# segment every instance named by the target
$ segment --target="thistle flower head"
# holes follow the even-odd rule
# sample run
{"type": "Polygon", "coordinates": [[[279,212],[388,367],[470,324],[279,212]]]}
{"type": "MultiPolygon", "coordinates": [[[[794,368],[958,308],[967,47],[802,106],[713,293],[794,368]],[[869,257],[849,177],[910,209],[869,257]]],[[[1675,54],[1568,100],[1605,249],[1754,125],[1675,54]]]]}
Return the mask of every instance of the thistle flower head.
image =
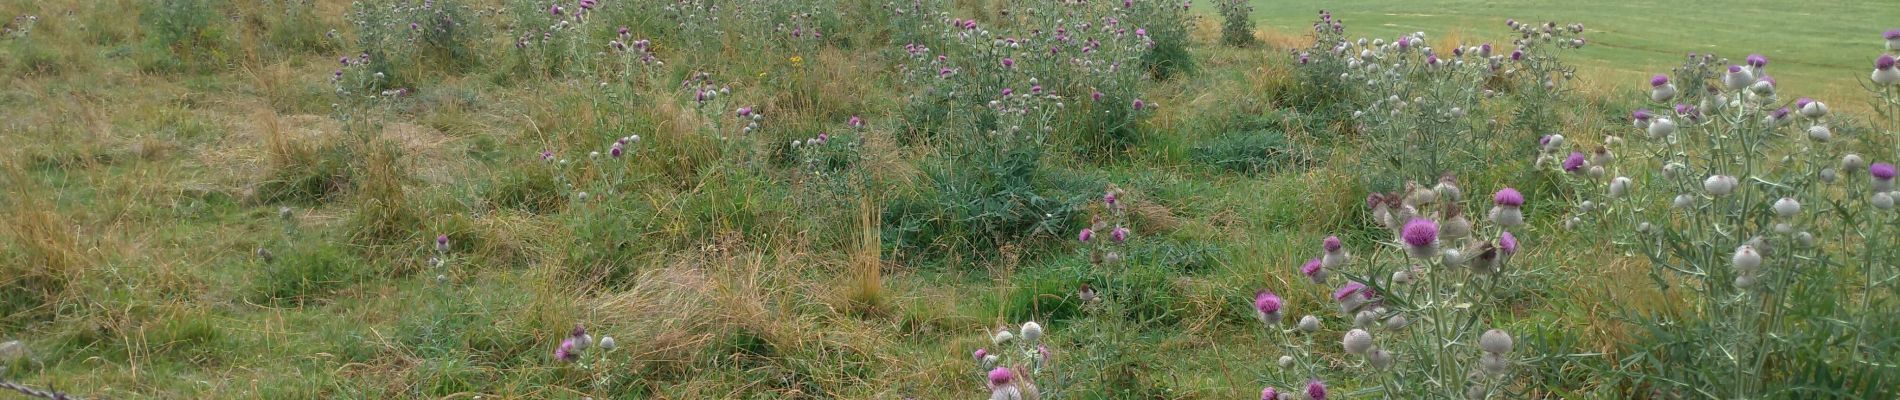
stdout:
{"type": "Polygon", "coordinates": [[[1669,84],[1670,79],[1667,75],[1661,74],[1657,74],[1652,77],[1649,82],[1652,87],[1660,87],[1669,84]]]}
{"type": "Polygon", "coordinates": [[[1353,329],[1342,336],[1342,347],[1349,353],[1358,355],[1362,355],[1369,351],[1373,345],[1371,335],[1366,331],[1362,329],[1353,329]]]}
{"type": "Polygon", "coordinates": [[[1436,223],[1428,219],[1418,218],[1410,221],[1405,224],[1402,230],[1401,235],[1405,243],[1413,247],[1427,247],[1436,244],[1438,233],[1438,227],[1436,223]]]}
{"type": "Polygon", "coordinates": [[[1369,290],[1368,287],[1361,283],[1357,282],[1349,282],[1333,292],[1333,298],[1337,301],[1347,300],[1353,296],[1369,290]]]}
{"type": "Polygon", "coordinates": [[[1515,254],[1518,249],[1518,241],[1512,233],[1508,231],[1503,231],[1498,238],[1498,248],[1503,251],[1504,254],[1509,255],[1515,254]]]}
{"type": "Polygon", "coordinates": [[[1875,178],[1881,180],[1891,180],[1895,178],[1897,170],[1894,164],[1881,162],[1872,164],[1868,168],[1869,173],[1875,178]]]}
{"type": "Polygon", "coordinates": [[[1752,272],[1758,270],[1762,263],[1762,257],[1759,251],[1753,246],[1745,244],[1736,249],[1731,261],[1733,266],[1737,271],[1746,272],[1752,272]]]}
{"type": "Polygon", "coordinates": [[[1011,371],[1008,368],[998,367],[991,370],[988,374],[989,383],[992,388],[1006,386],[1010,384],[1013,378],[1011,371]]]}
{"type": "Polygon", "coordinates": [[[1895,29],[1888,30],[1883,33],[1883,38],[1887,40],[1900,40],[1900,27],[1895,29]]]}
{"type": "Polygon", "coordinates": [[[1278,400],[1279,396],[1279,392],[1275,388],[1271,387],[1265,387],[1261,393],[1261,400],[1278,400]]]}
{"type": "Polygon", "coordinates": [[[1322,259],[1318,258],[1313,258],[1306,262],[1301,268],[1301,272],[1308,277],[1316,281],[1316,282],[1324,279],[1322,264],[1323,266],[1322,259]]]}
{"type": "Polygon", "coordinates": [[[1317,379],[1309,380],[1306,390],[1307,397],[1313,400],[1325,400],[1327,396],[1327,390],[1325,384],[1321,381],[1317,379]]]}
{"type": "Polygon", "coordinates": [[[1113,242],[1118,244],[1123,243],[1127,240],[1130,234],[1130,230],[1126,227],[1118,226],[1116,228],[1112,229],[1110,235],[1113,242]]]}
{"type": "Polygon", "coordinates": [[[1337,252],[1343,248],[1343,243],[1341,239],[1336,236],[1328,236],[1323,241],[1323,248],[1327,253],[1337,252]]]}
{"type": "Polygon", "coordinates": [[[1647,109],[1639,109],[1634,111],[1633,111],[1631,116],[1633,120],[1640,121],[1648,121],[1653,117],[1653,113],[1647,109]]]}
{"type": "Polygon", "coordinates": [[[442,234],[437,237],[435,241],[435,246],[437,251],[445,253],[449,250],[449,238],[446,234],[442,234]]]}
{"type": "Polygon", "coordinates": [[[1883,55],[1876,59],[1875,64],[1876,69],[1883,71],[1893,69],[1896,64],[1896,58],[1892,55],[1883,55]]]}
{"type": "Polygon", "coordinates": [[[1796,199],[1789,197],[1783,197],[1774,203],[1773,208],[1776,213],[1784,217],[1791,217],[1800,212],[1800,204],[1796,199]]]}
{"type": "Polygon", "coordinates": [[[1257,311],[1263,314],[1277,314],[1280,310],[1282,306],[1282,299],[1270,291],[1262,290],[1255,295],[1254,305],[1257,311]]]}
{"type": "Polygon", "coordinates": [[[1562,164],[1562,168],[1567,172],[1578,172],[1585,164],[1585,153],[1573,151],[1562,164]]]}
{"type": "Polygon", "coordinates": [[[1767,58],[1760,54],[1751,54],[1745,58],[1747,65],[1756,68],[1762,68],[1766,66],[1768,62],[1767,58]]]}
{"type": "Polygon", "coordinates": [[[1078,240],[1081,242],[1086,243],[1091,241],[1094,235],[1094,231],[1091,229],[1087,229],[1085,228],[1078,233],[1078,240]]]}
{"type": "Polygon", "coordinates": [[[577,347],[575,338],[570,337],[563,340],[557,348],[554,354],[556,359],[563,361],[576,361],[580,358],[580,353],[577,347]]]}
{"type": "Polygon", "coordinates": [[[1518,191],[1513,188],[1505,188],[1498,191],[1494,196],[1494,203],[1499,206],[1518,207],[1524,203],[1525,199],[1518,191]]]}

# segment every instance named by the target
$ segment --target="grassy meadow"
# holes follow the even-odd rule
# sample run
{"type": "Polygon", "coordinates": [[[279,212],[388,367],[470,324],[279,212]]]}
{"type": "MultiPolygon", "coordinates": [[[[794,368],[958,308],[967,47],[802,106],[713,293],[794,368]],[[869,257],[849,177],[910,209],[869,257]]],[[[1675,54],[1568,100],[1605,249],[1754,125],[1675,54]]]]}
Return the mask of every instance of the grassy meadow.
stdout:
{"type": "MultiPolygon", "coordinates": [[[[1215,5],[1152,2],[785,0],[0,0],[0,222],[0,343],[0,380],[90,399],[260,398],[643,399],[1251,398],[1265,386],[1290,388],[1323,379],[1336,398],[1552,398],[1876,398],[1897,395],[1900,318],[1877,312],[1900,302],[1881,232],[1892,215],[1868,212],[1866,172],[1838,187],[1749,173],[1743,193],[1801,198],[1815,216],[1800,223],[1829,241],[1768,263],[1819,262],[1841,272],[1777,275],[1765,291],[1727,290],[1729,257],[1752,231],[1769,231],[1768,208],[1736,206],[1736,231],[1655,215],[1675,192],[1603,200],[1605,180],[1558,169],[1565,152],[1607,148],[1620,152],[1609,176],[1637,176],[1636,188],[1699,187],[1706,173],[1674,183],[1637,166],[1676,160],[1642,145],[1630,111],[1652,107],[1645,78],[1681,66],[1683,52],[1769,56],[1785,104],[1807,95],[1833,104],[1838,141],[1808,150],[1807,176],[1851,150],[1874,162],[1896,160],[1894,93],[1862,90],[1885,29],[1900,25],[1900,8],[1874,0],[1794,4],[1759,2],[1252,1],[1250,46],[1225,46],[1215,5]],[[1347,22],[1346,35],[1392,39],[1417,30],[1442,49],[1514,37],[1503,19],[1584,24],[1582,49],[1539,48],[1513,72],[1419,72],[1378,92],[1341,86],[1346,57],[1302,64],[1319,8],[1347,22]],[[1449,221],[1467,207],[1468,254],[1509,254],[1501,271],[1467,273],[1462,259],[1407,256],[1409,235],[1385,218],[1403,212],[1449,221]],[[1355,328],[1374,329],[1403,366],[1380,370],[1340,340],[1355,328]],[[1645,253],[1634,220],[1684,224],[1673,256],[1645,253]],[[1339,285],[1364,283],[1385,296],[1372,323],[1343,307],[1339,285]],[[1300,270],[1336,235],[1355,260],[1316,280],[1300,270]],[[1523,191],[1524,224],[1495,225],[1487,210],[1506,187],[1523,191]],[[1477,347],[1488,329],[1511,332],[1514,352],[1477,347]],[[1463,195],[1416,203],[1446,173],[1463,195]],[[1436,275],[1412,293],[1393,272],[1417,267],[1436,275]],[[1401,116],[1440,99],[1459,108],[1401,116]],[[1569,142],[1538,149],[1537,138],[1556,132],[1569,142]],[[1760,344],[1744,349],[1691,347],[1701,342],[1760,344]],[[1313,332],[1293,327],[1307,314],[1321,321],[1313,332]],[[1605,221],[1580,228],[1573,214],[1605,221]]],[[[1391,68],[1421,68],[1423,55],[1393,52],[1391,68]]],[[[1730,160],[1690,147],[1695,160],[1730,160]]]]}

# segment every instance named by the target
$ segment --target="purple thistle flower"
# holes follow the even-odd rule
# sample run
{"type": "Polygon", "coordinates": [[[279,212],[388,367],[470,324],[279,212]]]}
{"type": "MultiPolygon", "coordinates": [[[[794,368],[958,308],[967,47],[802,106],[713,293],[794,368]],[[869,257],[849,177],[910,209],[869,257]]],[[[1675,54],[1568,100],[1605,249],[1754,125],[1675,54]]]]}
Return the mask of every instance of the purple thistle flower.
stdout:
{"type": "Polygon", "coordinates": [[[1518,247],[1518,242],[1514,235],[1510,232],[1506,231],[1501,233],[1498,240],[1500,249],[1507,255],[1516,254],[1518,247]]]}
{"type": "Polygon", "coordinates": [[[349,66],[351,62],[351,58],[346,56],[344,56],[339,58],[339,61],[340,65],[345,66],[349,66]]]}
{"type": "Polygon", "coordinates": [[[1004,97],[1010,96],[1014,93],[1013,88],[1005,88],[1001,91],[1001,95],[1004,97]]]}
{"type": "Polygon", "coordinates": [[[1132,103],[1133,109],[1139,111],[1144,109],[1146,105],[1145,101],[1139,99],[1135,99],[1132,103]]]}
{"type": "MultiPolygon", "coordinates": [[[[1809,104],[1813,103],[1815,101],[1813,99],[1806,97],[1800,97],[1795,103],[1795,109],[1805,108],[1809,104]]],[[[1678,108],[1680,111],[1681,107],[1679,104],[1678,108]]]]}
{"type": "Polygon", "coordinates": [[[1118,203],[1118,196],[1115,192],[1111,191],[1104,194],[1103,200],[1105,205],[1111,208],[1116,207],[1118,203]]]}
{"type": "Polygon", "coordinates": [[[1081,242],[1086,243],[1091,241],[1094,235],[1094,231],[1091,229],[1082,229],[1078,234],[1078,240],[1081,242]]]}
{"type": "Polygon", "coordinates": [[[1739,65],[1729,65],[1728,68],[1728,72],[1732,74],[1742,72],[1742,67],[1739,65]]]}
{"type": "Polygon", "coordinates": [[[1032,85],[1032,86],[1031,90],[1032,94],[1041,94],[1043,90],[1042,86],[1038,85],[1032,85]]]}
{"type": "Polygon", "coordinates": [[[1514,61],[1521,61],[1525,53],[1521,50],[1514,50],[1510,57],[1514,61]]]}
{"type": "Polygon", "coordinates": [[[1791,112],[1791,109],[1787,107],[1783,107],[1771,112],[1771,116],[1774,120],[1781,121],[1787,119],[1791,112]]]}
{"type": "Polygon", "coordinates": [[[419,24],[414,22],[409,23],[409,28],[412,30],[419,30],[419,24]]]}
{"type": "Polygon", "coordinates": [[[1494,203],[1500,206],[1515,207],[1521,206],[1525,200],[1521,193],[1513,188],[1504,188],[1494,194],[1494,203]]]}
{"type": "Polygon", "coordinates": [[[1900,40],[1900,27],[1895,29],[1888,30],[1883,33],[1883,38],[1887,40],[1900,40]]]}
{"type": "Polygon", "coordinates": [[[1650,120],[1653,116],[1652,112],[1647,109],[1639,109],[1632,112],[1632,119],[1639,121],[1646,121],[1650,120]]]}
{"type": "Polygon", "coordinates": [[[627,26],[622,26],[617,29],[617,33],[622,36],[630,36],[630,30],[627,26]]]}
{"type": "Polygon", "coordinates": [[[988,354],[986,349],[980,348],[973,353],[973,358],[979,362],[983,360],[988,354]]]}
{"type": "Polygon", "coordinates": [[[1111,240],[1116,244],[1124,243],[1128,238],[1130,231],[1128,228],[1118,226],[1111,231],[1111,240]]]}
{"type": "Polygon", "coordinates": [[[1584,153],[1573,151],[1566,160],[1562,164],[1563,169],[1567,172],[1577,172],[1582,168],[1585,162],[1584,153]]]}
{"type": "Polygon", "coordinates": [[[1301,268],[1301,272],[1308,277],[1317,279],[1317,275],[1322,272],[1323,264],[1321,258],[1313,258],[1306,262],[1301,268]]]}
{"type": "Polygon", "coordinates": [[[1337,301],[1344,300],[1353,295],[1368,291],[1368,287],[1359,282],[1349,282],[1335,291],[1332,296],[1337,301]]]}
{"type": "Polygon", "coordinates": [[[1147,31],[1143,28],[1137,28],[1136,31],[1136,35],[1142,37],[1146,37],[1147,35],[1147,31]]]}
{"type": "Polygon", "coordinates": [[[1092,91],[1091,95],[1091,99],[1094,101],[1098,101],[1098,102],[1102,99],[1103,95],[1104,94],[1098,91],[1092,91]]]}
{"type": "Polygon", "coordinates": [[[998,367],[991,370],[988,374],[989,383],[992,388],[1004,386],[1010,384],[1012,379],[1012,373],[1006,368],[998,367]]]}
{"type": "Polygon", "coordinates": [[[1661,74],[1657,74],[1651,78],[1650,83],[1652,87],[1660,87],[1669,84],[1669,76],[1661,74]]]}
{"type": "Polygon", "coordinates": [[[1317,378],[1309,381],[1306,391],[1307,397],[1313,400],[1325,400],[1327,396],[1327,390],[1325,384],[1317,378]]]}
{"type": "Polygon", "coordinates": [[[552,152],[548,150],[544,150],[540,155],[541,160],[546,161],[552,160],[554,156],[552,152]]]}
{"type": "Polygon", "coordinates": [[[1875,178],[1881,180],[1893,180],[1896,176],[1896,168],[1894,164],[1886,163],[1873,163],[1869,168],[1869,173],[1875,178]]]}
{"type": "Polygon", "coordinates": [[[1889,70],[1895,68],[1896,64],[1896,58],[1892,55],[1883,55],[1875,60],[1875,66],[1877,70],[1889,70]]]}
{"type": "Polygon", "coordinates": [[[1001,65],[1006,68],[1013,68],[1014,62],[1013,58],[1004,57],[1001,61],[1001,65]]]}
{"type": "Polygon", "coordinates": [[[447,252],[449,249],[449,238],[446,234],[442,234],[437,237],[435,241],[436,249],[439,252],[447,252]]]}
{"type": "Polygon", "coordinates": [[[563,340],[557,347],[554,354],[557,360],[571,362],[579,360],[580,353],[577,348],[576,338],[570,337],[563,340]]]}
{"type": "Polygon", "coordinates": [[[562,16],[561,8],[557,5],[551,5],[549,9],[550,16],[558,17],[562,16]]]}
{"type": "Polygon", "coordinates": [[[1281,310],[1282,302],[1281,298],[1269,291],[1265,290],[1261,290],[1256,295],[1254,302],[1255,309],[1262,314],[1276,314],[1281,310]]]}
{"type": "Polygon", "coordinates": [[[1343,243],[1341,239],[1336,236],[1329,236],[1323,240],[1323,249],[1329,253],[1338,251],[1343,248],[1343,243]]]}
{"type": "Polygon", "coordinates": [[[749,117],[753,110],[749,107],[742,107],[736,110],[736,115],[739,117],[749,117]]]}
{"type": "Polygon", "coordinates": [[[1275,388],[1271,387],[1267,387],[1263,389],[1261,397],[1262,400],[1277,400],[1279,397],[1279,392],[1275,388]]]}
{"type": "Polygon", "coordinates": [[[623,148],[620,144],[616,143],[610,150],[610,155],[614,158],[618,158],[622,156],[624,152],[623,148]]]}
{"type": "Polygon", "coordinates": [[[1425,247],[1432,246],[1436,241],[1438,233],[1438,227],[1436,223],[1429,219],[1421,218],[1416,218],[1407,223],[1402,229],[1401,235],[1404,241],[1409,245],[1415,247],[1425,247]]]}
{"type": "Polygon", "coordinates": [[[1768,62],[1767,58],[1760,54],[1751,54],[1745,58],[1747,65],[1756,68],[1764,68],[1768,62]]]}
{"type": "Polygon", "coordinates": [[[863,120],[859,116],[853,115],[848,119],[848,124],[853,127],[862,127],[864,124],[863,120]]]}

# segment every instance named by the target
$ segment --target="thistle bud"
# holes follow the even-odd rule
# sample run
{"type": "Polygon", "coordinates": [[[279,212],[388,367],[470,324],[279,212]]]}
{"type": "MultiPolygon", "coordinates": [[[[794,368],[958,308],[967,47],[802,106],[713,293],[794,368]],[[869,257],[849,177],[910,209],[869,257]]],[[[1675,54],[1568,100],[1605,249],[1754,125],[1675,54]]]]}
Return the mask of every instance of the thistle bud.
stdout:
{"type": "Polygon", "coordinates": [[[1894,206],[1894,198],[1887,192],[1878,192],[1873,195],[1871,202],[1874,207],[1881,210],[1891,210],[1894,206]]]}
{"type": "Polygon", "coordinates": [[[1777,214],[1783,217],[1792,217],[1799,213],[1801,207],[1798,201],[1790,197],[1784,197],[1774,203],[1773,208],[1777,214]]]}
{"type": "Polygon", "coordinates": [[[1308,333],[1316,332],[1320,327],[1320,322],[1318,318],[1312,315],[1305,315],[1300,320],[1297,327],[1300,331],[1308,333]]]}
{"type": "Polygon", "coordinates": [[[1506,357],[1501,354],[1495,353],[1487,353],[1482,355],[1479,363],[1482,371],[1486,374],[1492,376],[1502,376],[1509,372],[1510,362],[1506,357]]]}
{"type": "Polygon", "coordinates": [[[1392,354],[1383,349],[1377,349],[1368,353],[1367,357],[1369,365],[1377,369],[1386,369],[1390,367],[1394,364],[1394,358],[1392,354]]]}
{"type": "Polygon", "coordinates": [[[1825,125],[1813,125],[1806,130],[1811,139],[1820,142],[1828,142],[1831,138],[1831,130],[1825,125]]]}
{"type": "Polygon", "coordinates": [[[1491,329],[1482,334],[1479,341],[1480,347],[1486,352],[1494,354],[1503,354],[1510,353],[1514,347],[1513,338],[1507,333],[1498,329],[1491,329]]]}
{"type": "Polygon", "coordinates": [[[1667,117],[1657,117],[1649,125],[1647,129],[1649,136],[1653,139],[1660,139],[1668,136],[1676,132],[1677,127],[1673,120],[1667,117]]]}
{"type": "Polygon", "coordinates": [[[1753,246],[1747,245],[1743,245],[1737,248],[1732,258],[1732,266],[1738,271],[1749,273],[1759,270],[1762,263],[1762,258],[1759,252],[1753,246]]]}
{"type": "Polygon", "coordinates": [[[1619,198],[1625,197],[1628,193],[1632,184],[1629,178],[1620,176],[1613,179],[1609,187],[1610,197],[1619,198]]]}
{"type": "Polygon", "coordinates": [[[1738,184],[1737,178],[1720,175],[1713,175],[1704,180],[1704,187],[1706,192],[1713,196],[1724,196],[1732,193],[1738,184]]]}
{"type": "Polygon", "coordinates": [[[1373,344],[1371,335],[1367,331],[1360,329],[1353,329],[1345,334],[1342,339],[1343,348],[1349,353],[1357,355],[1364,355],[1371,349],[1373,344]]]}
{"type": "Polygon", "coordinates": [[[1026,341],[1033,344],[1039,340],[1043,333],[1042,327],[1038,323],[1031,321],[1024,324],[1021,328],[1021,337],[1026,341]]]}

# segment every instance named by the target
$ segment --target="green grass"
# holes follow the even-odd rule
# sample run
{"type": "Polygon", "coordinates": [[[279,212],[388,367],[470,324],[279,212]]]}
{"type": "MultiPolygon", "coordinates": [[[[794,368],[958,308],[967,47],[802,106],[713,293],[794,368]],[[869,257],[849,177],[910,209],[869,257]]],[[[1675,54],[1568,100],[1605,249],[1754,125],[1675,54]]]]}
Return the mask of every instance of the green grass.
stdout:
{"type": "Polygon", "coordinates": [[[1577,1],[1539,0],[1526,1],[1448,0],[1393,1],[1369,0],[1309,1],[1253,1],[1257,23],[1287,35],[1304,35],[1322,8],[1344,21],[1351,35],[1390,39],[1402,33],[1426,32],[1432,44],[1447,46],[1443,39],[1456,38],[1471,42],[1490,41],[1506,48],[1511,37],[1504,21],[1511,17],[1523,22],[1583,23],[1590,44],[1570,60],[1603,73],[1597,84],[1643,90],[1646,77],[1678,66],[1687,53],[1714,53],[1736,61],[1753,52],[1770,58],[1770,73],[1777,77],[1784,93],[1813,96],[1825,100],[1830,97],[1859,98],[1862,92],[1855,79],[1864,81],[1874,59],[1882,51],[1881,32],[1900,26],[1900,9],[1882,1],[1836,1],[1797,3],[1757,0],[1697,0],[1662,2],[1631,0],[1577,1]]]}
{"type": "MultiPolygon", "coordinates": [[[[1136,329],[1119,361],[1139,366],[1123,385],[1133,398],[1245,398],[1257,392],[1278,353],[1250,313],[1249,296],[1263,287],[1283,294],[1292,315],[1321,314],[1328,326],[1314,337],[1335,388],[1367,387],[1334,342],[1344,325],[1327,293],[1295,272],[1330,233],[1369,245],[1390,235],[1365,223],[1360,162],[1326,115],[1274,103],[1295,79],[1283,50],[1212,46],[1210,24],[1194,34],[1194,72],[1140,85],[1142,97],[1160,106],[1127,148],[1092,157],[1067,142],[1032,163],[1035,209],[980,191],[984,165],[957,162],[945,142],[901,143],[906,123],[889,16],[825,15],[828,43],[801,47],[734,33],[707,40],[708,52],[680,43],[657,43],[667,66],[641,72],[660,84],[598,85],[593,75],[552,76],[511,71],[507,13],[472,12],[473,38],[395,67],[417,90],[412,97],[372,101],[336,95],[330,76],[359,28],[345,20],[351,1],[205,0],[168,2],[52,0],[0,2],[0,17],[40,16],[32,37],[0,40],[0,250],[0,339],[28,342],[36,359],[0,367],[0,379],[101,398],[965,398],[985,394],[969,355],[998,324],[1044,320],[1065,368],[1094,374],[1095,333],[1124,326],[1085,316],[1075,302],[1077,284],[1106,276],[1072,239],[1108,183],[1127,189],[1135,235],[1124,278],[1138,288],[1127,313],[1158,321],[1136,329]],[[754,103],[770,113],[764,138],[718,139],[710,131],[730,109],[696,109],[676,83],[704,70],[734,84],[727,106],[754,103]],[[801,165],[782,144],[822,132],[840,133],[853,114],[870,120],[862,147],[821,154],[815,168],[801,165]],[[584,368],[553,359],[554,348],[576,322],[621,344],[605,363],[584,368]],[[626,159],[586,156],[624,135],[644,137],[626,159]],[[854,288],[861,263],[880,268],[882,287],[854,288]],[[934,230],[898,244],[904,222],[934,230]],[[160,3],[195,17],[152,20],[160,3]],[[438,254],[429,241],[440,233],[452,237],[453,250],[438,254]],[[870,258],[856,241],[883,234],[870,258]],[[879,214],[881,227],[856,220],[879,214]]],[[[1360,34],[1386,36],[1412,31],[1502,41],[1503,17],[1585,23],[1594,44],[1575,55],[1613,78],[1592,89],[1618,94],[1692,50],[1767,54],[1788,91],[1852,92],[1885,24],[1900,24],[1900,10],[1874,1],[1824,5],[1807,14],[1779,12],[1788,4],[1712,2],[1657,14],[1630,0],[1615,3],[1434,1],[1403,3],[1354,1],[1255,3],[1268,36],[1297,35],[1323,6],[1360,34]]],[[[1538,339],[1614,353],[1629,339],[1613,316],[1581,300],[1644,281],[1646,268],[1558,230],[1561,205],[1548,192],[1533,206],[1520,261],[1543,272],[1506,283],[1512,325],[1538,325],[1538,339]]],[[[1581,106],[1564,112],[1574,141],[1598,141],[1609,111],[1581,106]]],[[[1576,397],[1616,397],[1618,389],[1542,375],[1576,397]]],[[[675,27],[620,8],[639,35],[674,35],[675,27]]],[[[471,0],[472,7],[543,15],[544,3],[471,0]]],[[[1487,192],[1504,178],[1473,173],[1466,192],[1487,192]]],[[[951,1],[958,15],[979,14],[975,1],[951,1]]],[[[870,11],[878,1],[840,0],[870,11]]]]}

